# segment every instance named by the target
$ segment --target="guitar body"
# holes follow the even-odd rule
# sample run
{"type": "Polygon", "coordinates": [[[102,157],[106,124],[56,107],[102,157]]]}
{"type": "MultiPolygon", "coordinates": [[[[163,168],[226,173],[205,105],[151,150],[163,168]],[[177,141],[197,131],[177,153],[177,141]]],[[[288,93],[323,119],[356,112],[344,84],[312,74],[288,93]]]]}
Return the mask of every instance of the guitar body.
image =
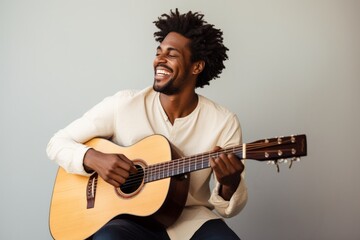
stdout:
{"type": "MultiPolygon", "coordinates": [[[[102,178],[98,177],[96,184],[90,189],[96,189],[96,193],[92,207],[88,208],[89,177],[66,173],[62,168],[59,168],[56,178],[52,198],[50,210],[50,230],[54,239],[86,239],[97,231],[110,220],[116,216],[121,215],[129,215],[154,221],[166,227],[174,223],[181,213],[186,201],[189,185],[189,177],[186,178],[179,176],[144,183],[133,193],[122,195],[118,193],[118,189],[105,182],[102,178]],[[171,208],[171,214],[168,213],[171,208]]],[[[104,153],[120,153],[125,155],[134,161],[139,161],[143,164],[150,165],[171,160],[174,153],[168,140],[162,136],[158,135],[153,135],[142,140],[134,145],[127,147],[122,147],[103,139],[95,138],[85,144],[104,153]]]]}

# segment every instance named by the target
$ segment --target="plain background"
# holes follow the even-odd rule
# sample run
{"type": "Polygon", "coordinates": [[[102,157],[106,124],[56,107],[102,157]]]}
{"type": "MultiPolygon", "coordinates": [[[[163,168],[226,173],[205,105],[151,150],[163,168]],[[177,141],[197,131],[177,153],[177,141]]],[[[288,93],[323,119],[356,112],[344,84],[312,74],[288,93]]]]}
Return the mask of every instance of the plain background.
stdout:
{"type": "Polygon", "coordinates": [[[0,150],[1,157],[0,176],[0,239],[51,239],[48,228],[48,212],[57,165],[46,158],[45,148],[51,136],[105,97],[123,89],[141,89],[152,84],[153,78],[152,63],[157,45],[153,38],[154,27],[152,23],[159,15],[177,7],[183,12],[190,10],[203,12],[208,22],[223,30],[226,45],[230,50],[226,68],[221,76],[199,92],[236,112],[242,124],[244,142],[250,142],[262,138],[303,133],[308,137],[308,156],[290,169],[284,164],[279,174],[273,165],[247,160],[247,184],[249,192],[249,202],[239,216],[226,220],[242,239],[254,240],[269,239],[347,239],[360,239],[360,139],[360,26],[360,0],[272,0],[172,1],[150,0],[137,1],[93,0],[0,0],[0,6],[0,150]]]}

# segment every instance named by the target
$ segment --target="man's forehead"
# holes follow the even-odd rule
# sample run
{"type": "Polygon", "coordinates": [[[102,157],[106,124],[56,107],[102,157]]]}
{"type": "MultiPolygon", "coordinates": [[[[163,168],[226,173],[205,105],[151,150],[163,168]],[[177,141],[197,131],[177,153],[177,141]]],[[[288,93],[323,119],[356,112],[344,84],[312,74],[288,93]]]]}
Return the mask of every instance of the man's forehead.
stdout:
{"type": "Polygon", "coordinates": [[[179,51],[184,48],[188,48],[191,40],[178,33],[174,32],[170,32],[164,39],[160,44],[158,48],[164,49],[163,48],[175,50],[179,51]]]}

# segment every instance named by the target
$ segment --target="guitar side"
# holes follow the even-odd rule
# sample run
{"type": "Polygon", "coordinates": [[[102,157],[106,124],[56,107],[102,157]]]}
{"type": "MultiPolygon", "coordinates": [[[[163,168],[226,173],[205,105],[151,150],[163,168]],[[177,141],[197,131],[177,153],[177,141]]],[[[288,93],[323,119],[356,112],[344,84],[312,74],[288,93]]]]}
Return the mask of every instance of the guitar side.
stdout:
{"type": "MultiPolygon", "coordinates": [[[[93,234],[114,217],[121,214],[128,214],[141,217],[152,217],[165,225],[167,221],[174,222],[183,209],[181,207],[185,204],[187,191],[186,185],[186,181],[180,181],[175,178],[167,178],[145,184],[137,194],[128,198],[123,198],[116,193],[115,188],[99,177],[97,182],[95,202],[93,208],[87,208],[87,201],[86,194],[89,177],[66,173],[60,166],[57,174],[54,187],[50,209],[49,224],[51,233],[54,239],[85,239],[93,234]],[[177,216],[172,217],[165,214],[166,205],[179,205],[177,216]],[[182,189],[184,183],[186,192],[180,200],[176,200],[177,190],[182,189]]],[[[149,165],[171,160],[172,152],[170,144],[165,138],[159,135],[153,135],[142,140],[134,145],[127,147],[121,147],[106,140],[97,138],[91,140],[85,144],[103,153],[121,153],[133,160],[140,159],[144,161],[149,165]]]]}

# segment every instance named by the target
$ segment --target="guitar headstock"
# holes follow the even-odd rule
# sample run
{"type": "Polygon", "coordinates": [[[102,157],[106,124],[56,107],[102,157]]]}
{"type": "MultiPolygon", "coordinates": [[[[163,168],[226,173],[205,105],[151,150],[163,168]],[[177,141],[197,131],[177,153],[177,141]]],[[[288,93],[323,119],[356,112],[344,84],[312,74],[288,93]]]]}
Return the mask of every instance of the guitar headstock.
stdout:
{"type": "Polygon", "coordinates": [[[294,135],[283,137],[279,137],[268,139],[259,140],[248,144],[246,144],[246,159],[252,159],[260,161],[275,161],[276,163],[281,160],[290,158],[291,159],[295,159],[307,155],[307,146],[306,137],[305,133],[300,135],[294,135]]]}

